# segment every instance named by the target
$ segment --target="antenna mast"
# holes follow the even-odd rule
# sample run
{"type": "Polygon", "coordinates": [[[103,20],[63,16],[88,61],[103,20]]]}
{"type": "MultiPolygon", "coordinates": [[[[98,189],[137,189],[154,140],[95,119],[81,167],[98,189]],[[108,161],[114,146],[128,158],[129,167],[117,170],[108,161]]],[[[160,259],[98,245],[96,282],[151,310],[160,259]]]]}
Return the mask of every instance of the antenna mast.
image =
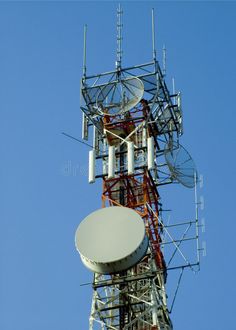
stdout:
{"type": "Polygon", "coordinates": [[[165,77],[166,73],[166,48],[164,44],[163,46],[163,74],[165,77]]]}
{"type": "Polygon", "coordinates": [[[86,50],[87,46],[86,44],[87,42],[87,25],[84,25],[84,40],[83,55],[83,78],[87,77],[86,76],[86,54],[87,48],[86,50]]]}
{"type": "Polygon", "coordinates": [[[155,38],[155,23],[154,12],[154,8],[152,8],[152,40],[153,56],[153,60],[156,61],[156,53],[155,38]]]}

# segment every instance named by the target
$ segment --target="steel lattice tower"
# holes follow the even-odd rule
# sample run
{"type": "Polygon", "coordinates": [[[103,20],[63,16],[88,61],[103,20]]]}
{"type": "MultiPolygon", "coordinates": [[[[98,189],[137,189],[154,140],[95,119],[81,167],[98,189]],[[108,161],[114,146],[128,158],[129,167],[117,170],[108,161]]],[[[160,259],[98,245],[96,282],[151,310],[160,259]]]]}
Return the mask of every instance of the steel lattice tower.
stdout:
{"type": "MultiPolygon", "coordinates": [[[[93,128],[93,148],[89,153],[89,182],[93,183],[99,177],[102,181],[102,208],[118,206],[133,209],[143,220],[147,237],[149,242],[146,254],[138,263],[125,270],[103,274],[94,272],[92,305],[89,326],[90,330],[100,329],[153,330],[171,330],[172,326],[167,305],[167,297],[165,288],[168,268],[162,250],[165,240],[162,233],[168,229],[162,218],[162,207],[159,194],[159,187],[178,181],[192,188],[196,183],[196,173],[193,165],[187,173],[182,173],[178,167],[179,163],[174,166],[172,160],[178,159],[178,155],[184,150],[179,144],[179,138],[183,132],[182,120],[181,97],[180,93],[170,93],[165,82],[165,64],[162,70],[156,58],[154,28],[154,20],[152,14],[153,40],[153,58],[151,62],[126,68],[121,67],[122,50],[121,43],[122,11],[119,6],[118,13],[118,45],[116,66],[115,70],[97,75],[88,76],[86,72],[86,26],[85,33],[84,73],[81,84],[83,123],[83,139],[88,140],[89,129],[93,128]],[[170,173],[162,180],[163,168],[167,168],[170,173]]],[[[180,268],[199,266],[199,255],[197,262],[193,264],[187,260],[180,268]]],[[[196,218],[193,222],[198,229],[196,210],[196,218]]],[[[198,241],[198,230],[193,238],[198,241]]],[[[182,240],[187,239],[185,234],[182,240]]]]}

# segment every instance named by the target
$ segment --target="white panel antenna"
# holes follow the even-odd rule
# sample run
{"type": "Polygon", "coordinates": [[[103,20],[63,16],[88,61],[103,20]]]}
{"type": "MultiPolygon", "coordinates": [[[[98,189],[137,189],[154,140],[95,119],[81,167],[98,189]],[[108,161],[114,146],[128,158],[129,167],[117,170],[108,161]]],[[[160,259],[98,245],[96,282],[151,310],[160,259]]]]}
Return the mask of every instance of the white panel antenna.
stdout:
{"type": "Polygon", "coordinates": [[[88,140],[88,119],[84,113],[82,113],[82,139],[84,140],[88,140]]]}
{"type": "Polygon", "coordinates": [[[108,177],[109,179],[114,177],[115,175],[115,146],[109,146],[108,153],[108,177]]]}
{"type": "Polygon", "coordinates": [[[134,143],[132,141],[128,141],[127,144],[127,148],[128,152],[127,150],[128,166],[128,173],[129,175],[134,173],[134,143]]]}
{"type": "Polygon", "coordinates": [[[149,137],[147,140],[147,152],[148,166],[148,170],[151,170],[155,168],[155,164],[154,162],[155,158],[154,143],[154,139],[153,137],[149,137]]]}
{"type": "Polygon", "coordinates": [[[89,183],[94,183],[95,181],[95,151],[94,149],[89,151],[89,183]]]}
{"type": "Polygon", "coordinates": [[[142,147],[146,147],[147,145],[147,131],[146,127],[143,127],[142,134],[142,147]]]}

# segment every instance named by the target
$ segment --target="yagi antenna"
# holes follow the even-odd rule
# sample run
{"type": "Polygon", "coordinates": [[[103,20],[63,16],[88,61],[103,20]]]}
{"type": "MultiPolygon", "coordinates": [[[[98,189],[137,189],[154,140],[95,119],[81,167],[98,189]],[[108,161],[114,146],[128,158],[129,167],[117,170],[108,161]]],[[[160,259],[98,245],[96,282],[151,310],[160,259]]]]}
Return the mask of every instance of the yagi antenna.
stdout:
{"type": "Polygon", "coordinates": [[[119,5],[117,11],[117,54],[116,69],[119,71],[121,68],[121,63],[123,51],[122,50],[122,38],[123,40],[122,33],[122,26],[123,28],[122,17],[123,11],[120,4],[119,5]]]}

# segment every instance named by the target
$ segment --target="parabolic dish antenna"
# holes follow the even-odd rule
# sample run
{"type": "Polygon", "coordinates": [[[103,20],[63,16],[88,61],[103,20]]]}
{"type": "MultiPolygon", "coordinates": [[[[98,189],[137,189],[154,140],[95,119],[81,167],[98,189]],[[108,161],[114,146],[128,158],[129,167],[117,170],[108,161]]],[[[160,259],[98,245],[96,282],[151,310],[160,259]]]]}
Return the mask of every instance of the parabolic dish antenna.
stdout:
{"type": "Polygon", "coordinates": [[[145,230],[145,226],[143,220],[134,210],[124,207],[108,207],[97,210],[86,217],[80,224],[77,229],[75,237],[75,244],[84,265],[92,271],[103,274],[111,274],[126,270],[138,263],[144,256],[148,247],[148,239],[145,230]]]}
{"type": "Polygon", "coordinates": [[[97,96],[96,103],[96,107],[102,115],[109,115],[113,116],[117,115],[122,114],[136,106],[142,98],[144,91],[144,87],[143,83],[138,77],[134,77],[124,79],[112,82],[104,86],[100,91],[97,96]]]}
{"type": "Polygon", "coordinates": [[[193,188],[195,186],[195,182],[197,179],[197,173],[195,165],[193,159],[183,146],[182,146],[178,143],[172,142],[166,145],[164,153],[167,164],[171,173],[172,177],[185,186],[189,188],[193,188]]]}

